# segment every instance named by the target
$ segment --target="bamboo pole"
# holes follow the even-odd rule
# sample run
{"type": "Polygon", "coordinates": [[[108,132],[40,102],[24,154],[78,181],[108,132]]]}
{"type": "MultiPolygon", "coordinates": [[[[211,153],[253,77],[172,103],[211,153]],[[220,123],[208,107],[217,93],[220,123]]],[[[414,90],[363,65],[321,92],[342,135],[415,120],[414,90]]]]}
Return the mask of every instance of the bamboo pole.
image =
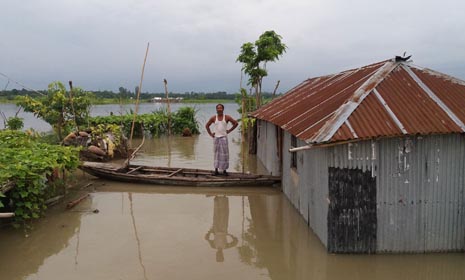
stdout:
{"type": "Polygon", "coordinates": [[[167,105],[168,119],[168,136],[172,135],[171,134],[171,111],[170,106],[169,95],[167,85],[167,81],[168,80],[164,79],[164,83],[166,98],[167,105]]]}
{"type": "Polygon", "coordinates": [[[130,161],[135,158],[136,153],[141,149],[145,142],[145,134],[142,124],[141,127],[143,137],[141,142],[139,146],[131,153],[128,153],[128,156],[124,164],[122,165],[128,167],[130,165],[130,161]]]}
{"type": "Polygon", "coordinates": [[[246,172],[245,171],[245,148],[243,144],[244,144],[245,140],[245,128],[246,108],[246,102],[247,92],[242,86],[243,77],[243,73],[241,70],[240,86],[240,90],[242,98],[241,101],[241,108],[242,113],[241,118],[242,116],[241,134],[241,138],[242,142],[241,146],[242,158],[242,173],[246,172]]]}
{"type": "Polygon", "coordinates": [[[139,102],[140,93],[142,88],[142,84],[144,75],[146,61],[149,49],[149,43],[147,43],[147,46],[144,61],[143,63],[141,77],[138,90],[136,99],[136,103],[133,120],[131,128],[130,138],[129,142],[129,146],[132,147],[132,141],[135,123],[136,117],[138,112],[139,102]]]}
{"type": "Polygon", "coordinates": [[[13,212],[9,213],[0,213],[0,218],[7,218],[14,217],[15,215],[15,213],[11,213],[13,212]]]}
{"type": "Polygon", "coordinates": [[[72,107],[73,118],[76,130],[76,132],[79,132],[79,130],[76,119],[76,115],[73,102],[73,93],[72,95],[73,88],[72,81],[69,81],[70,91],[70,96],[69,94],[71,109],[72,107]]]}

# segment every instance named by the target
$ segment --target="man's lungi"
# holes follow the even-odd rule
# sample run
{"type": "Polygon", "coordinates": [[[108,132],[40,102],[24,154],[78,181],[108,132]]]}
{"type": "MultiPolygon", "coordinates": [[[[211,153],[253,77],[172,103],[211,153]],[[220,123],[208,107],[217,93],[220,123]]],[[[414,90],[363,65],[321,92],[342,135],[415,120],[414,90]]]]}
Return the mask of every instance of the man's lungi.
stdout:
{"type": "Polygon", "coordinates": [[[229,168],[229,157],[228,140],[226,136],[222,137],[214,138],[214,168],[217,169],[225,170],[229,168]]]}

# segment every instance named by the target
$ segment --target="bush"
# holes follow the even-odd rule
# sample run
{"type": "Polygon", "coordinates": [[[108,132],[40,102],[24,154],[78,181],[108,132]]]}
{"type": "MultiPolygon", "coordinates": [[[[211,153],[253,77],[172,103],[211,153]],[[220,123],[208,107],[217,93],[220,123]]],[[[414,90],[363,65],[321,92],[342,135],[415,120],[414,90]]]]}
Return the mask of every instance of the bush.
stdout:
{"type": "MultiPolygon", "coordinates": [[[[168,114],[165,109],[161,109],[148,114],[137,115],[134,126],[134,135],[141,135],[141,127],[143,127],[144,131],[149,133],[153,136],[163,135],[168,133],[168,114]]],[[[183,129],[188,128],[194,134],[198,134],[200,133],[196,117],[197,109],[190,107],[181,107],[175,112],[171,114],[171,130],[174,135],[182,135],[183,129]]],[[[114,116],[116,115],[102,117],[102,116],[90,118],[90,124],[93,126],[97,126],[103,124],[110,124],[121,125],[124,133],[126,136],[130,136],[130,131],[132,126],[133,118],[133,114],[127,114],[122,116],[114,116]]]]}
{"type": "MultiPolygon", "coordinates": [[[[78,149],[43,143],[40,138],[20,131],[8,130],[2,130],[0,134],[0,171],[0,186],[9,182],[13,182],[15,187],[7,193],[8,199],[12,201],[11,209],[15,214],[15,225],[26,225],[27,220],[39,218],[43,213],[46,207],[45,202],[46,189],[48,186],[48,177],[56,170],[64,170],[71,171],[77,168],[79,161],[78,149]]],[[[4,205],[0,205],[0,209],[4,207],[4,205]]]]}
{"type": "Polygon", "coordinates": [[[24,124],[23,119],[18,117],[12,117],[8,118],[6,123],[6,127],[11,130],[20,130],[23,128],[24,124]]]}

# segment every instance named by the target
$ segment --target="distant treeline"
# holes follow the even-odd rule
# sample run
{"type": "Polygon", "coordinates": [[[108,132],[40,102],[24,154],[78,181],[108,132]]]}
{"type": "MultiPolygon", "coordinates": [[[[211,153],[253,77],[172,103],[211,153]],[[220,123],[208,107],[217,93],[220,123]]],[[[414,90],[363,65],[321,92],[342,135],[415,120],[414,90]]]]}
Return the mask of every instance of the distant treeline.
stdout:
{"type": "MultiPolygon", "coordinates": [[[[181,97],[185,100],[206,100],[215,99],[234,100],[236,95],[237,94],[229,94],[223,91],[215,92],[192,92],[176,93],[170,92],[169,95],[172,98],[181,97]]],[[[91,91],[97,99],[130,99],[136,97],[137,87],[133,92],[123,87],[120,87],[118,92],[108,91],[109,90],[101,91],[91,91]]],[[[10,90],[0,91],[0,98],[2,98],[10,100],[14,100],[16,96],[23,96],[27,95],[31,97],[40,97],[40,94],[36,92],[23,89],[20,90],[14,89],[10,90]]],[[[149,100],[155,97],[165,97],[165,93],[153,93],[143,92],[139,95],[141,100],[149,100]]],[[[271,98],[272,94],[270,93],[262,93],[263,98],[271,98]]],[[[39,92],[45,95],[47,94],[47,90],[42,90],[37,92],[39,92]]]]}

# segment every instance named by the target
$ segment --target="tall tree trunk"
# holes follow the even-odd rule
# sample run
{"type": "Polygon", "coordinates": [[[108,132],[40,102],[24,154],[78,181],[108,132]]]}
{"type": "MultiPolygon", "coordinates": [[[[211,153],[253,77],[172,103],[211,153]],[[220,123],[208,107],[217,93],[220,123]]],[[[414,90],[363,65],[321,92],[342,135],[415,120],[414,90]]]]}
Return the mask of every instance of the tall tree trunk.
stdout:
{"type": "Polygon", "coordinates": [[[249,125],[249,154],[256,154],[257,152],[257,123],[256,121],[252,124],[254,125],[249,125]]]}

